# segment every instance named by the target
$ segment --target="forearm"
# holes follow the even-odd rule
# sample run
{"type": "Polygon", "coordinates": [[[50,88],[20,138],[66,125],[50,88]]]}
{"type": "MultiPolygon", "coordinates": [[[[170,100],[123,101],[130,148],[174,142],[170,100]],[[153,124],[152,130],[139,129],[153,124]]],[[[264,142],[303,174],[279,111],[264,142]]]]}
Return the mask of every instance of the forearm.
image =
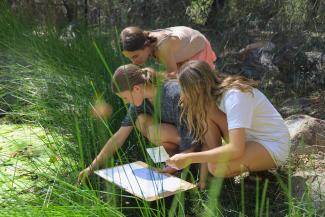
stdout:
{"type": "Polygon", "coordinates": [[[90,165],[90,167],[94,170],[101,167],[109,158],[113,156],[116,151],[121,145],[113,142],[112,139],[109,139],[103,148],[90,165]]]}
{"type": "Polygon", "coordinates": [[[92,169],[94,169],[98,168],[104,164],[110,157],[112,157],[115,152],[122,146],[129,134],[132,130],[134,128],[130,127],[125,128],[121,129],[117,132],[107,141],[105,145],[97,156],[90,165],[89,167],[92,169]]]}
{"type": "Polygon", "coordinates": [[[192,164],[193,163],[219,163],[226,162],[239,158],[242,154],[241,152],[235,149],[228,144],[216,148],[205,151],[199,152],[187,153],[188,157],[192,164]]]}

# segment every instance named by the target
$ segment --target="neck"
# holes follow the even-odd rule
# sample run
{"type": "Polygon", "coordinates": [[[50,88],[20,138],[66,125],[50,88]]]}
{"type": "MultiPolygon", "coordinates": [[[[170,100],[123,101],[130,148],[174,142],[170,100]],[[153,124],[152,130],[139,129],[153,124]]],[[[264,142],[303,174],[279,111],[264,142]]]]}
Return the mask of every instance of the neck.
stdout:
{"type": "Polygon", "coordinates": [[[209,99],[206,105],[207,111],[209,112],[213,112],[217,109],[219,108],[217,106],[215,100],[211,99],[210,101],[209,99]]]}
{"type": "Polygon", "coordinates": [[[156,97],[157,93],[157,89],[154,85],[150,84],[146,84],[148,85],[145,85],[144,94],[145,94],[145,98],[146,98],[152,103],[153,103],[156,97]]]}
{"type": "Polygon", "coordinates": [[[149,48],[150,48],[150,53],[151,57],[156,58],[155,52],[156,50],[156,42],[152,44],[151,44],[149,48]]]}

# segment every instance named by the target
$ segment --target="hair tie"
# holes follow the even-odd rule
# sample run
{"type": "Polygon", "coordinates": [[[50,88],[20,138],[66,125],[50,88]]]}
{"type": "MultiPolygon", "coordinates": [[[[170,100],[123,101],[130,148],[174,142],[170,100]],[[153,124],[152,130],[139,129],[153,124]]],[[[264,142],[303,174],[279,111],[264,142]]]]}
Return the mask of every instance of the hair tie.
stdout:
{"type": "Polygon", "coordinates": [[[147,81],[150,81],[150,75],[149,71],[144,69],[140,69],[141,75],[143,78],[144,79],[147,81]]]}

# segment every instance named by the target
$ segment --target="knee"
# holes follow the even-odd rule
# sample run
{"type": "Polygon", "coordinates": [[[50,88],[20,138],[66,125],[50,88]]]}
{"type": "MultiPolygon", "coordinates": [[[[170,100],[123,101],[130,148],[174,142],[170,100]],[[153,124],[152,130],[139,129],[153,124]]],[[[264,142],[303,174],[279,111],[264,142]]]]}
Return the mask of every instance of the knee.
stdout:
{"type": "Polygon", "coordinates": [[[157,127],[153,125],[147,125],[145,126],[146,136],[152,143],[157,144],[161,143],[161,139],[160,134],[157,127]]]}
{"type": "Polygon", "coordinates": [[[210,163],[209,163],[208,164],[208,171],[213,175],[215,175],[216,167],[217,169],[216,164],[210,163]]]}
{"type": "Polygon", "coordinates": [[[148,125],[146,116],[143,114],[142,114],[138,116],[135,124],[137,129],[141,132],[141,134],[145,136],[146,138],[148,133],[147,134],[148,125]]]}
{"type": "Polygon", "coordinates": [[[228,169],[226,165],[224,164],[220,164],[208,163],[208,169],[210,173],[214,176],[223,177],[227,176],[228,171],[226,170],[228,169]]]}
{"type": "Polygon", "coordinates": [[[233,177],[239,175],[243,172],[249,171],[250,170],[246,167],[245,166],[235,167],[232,165],[228,163],[224,163],[218,164],[208,163],[208,169],[210,173],[214,176],[225,177],[233,177]]]}

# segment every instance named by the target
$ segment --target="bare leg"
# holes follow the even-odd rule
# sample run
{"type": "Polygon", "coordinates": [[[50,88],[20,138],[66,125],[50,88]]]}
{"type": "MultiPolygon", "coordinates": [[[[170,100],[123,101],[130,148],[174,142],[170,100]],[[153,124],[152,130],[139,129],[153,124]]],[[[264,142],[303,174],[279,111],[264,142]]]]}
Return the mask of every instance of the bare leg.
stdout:
{"type": "Polygon", "coordinates": [[[163,145],[166,150],[170,155],[175,155],[178,151],[179,146],[180,142],[180,137],[176,127],[172,125],[168,124],[161,124],[157,125],[152,125],[148,127],[148,139],[153,143],[159,145],[159,144],[163,145]]]}
{"type": "Polygon", "coordinates": [[[152,143],[158,145],[163,145],[166,150],[170,155],[174,155],[178,150],[178,146],[180,142],[180,137],[179,135],[176,127],[170,124],[155,124],[153,118],[149,115],[142,114],[140,115],[139,115],[136,122],[136,126],[139,131],[152,143]]]}
{"type": "Polygon", "coordinates": [[[242,172],[249,171],[262,171],[274,168],[276,167],[276,165],[268,151],[264,147],[264,146],[256,142],[246,142],[246,147],[244,153],[242,157],[238,159],[224,163],[215,164],[209,163],[208,166],[209,171],[215,176],[219,176],[230,177],[238,175],[242,172]]]}
{"type": "MultiPolygon", "coordinates": [[[[180,137],[179,135],[176,127],[170,124],[155,124],[153,118],[149,115],[142,114],[140,115],[139,115],[136,122],[136,126],[139,131],[152,143],[158,145],[163,145],[169,155],[171,156],[177,153],[178,152],[178,148],[180,141],[180,137]]],[[[173,168],[169,167],[166,167],[161,170],[161,172],[172,174],[176,172],[177,170],[173,168]]]]}

